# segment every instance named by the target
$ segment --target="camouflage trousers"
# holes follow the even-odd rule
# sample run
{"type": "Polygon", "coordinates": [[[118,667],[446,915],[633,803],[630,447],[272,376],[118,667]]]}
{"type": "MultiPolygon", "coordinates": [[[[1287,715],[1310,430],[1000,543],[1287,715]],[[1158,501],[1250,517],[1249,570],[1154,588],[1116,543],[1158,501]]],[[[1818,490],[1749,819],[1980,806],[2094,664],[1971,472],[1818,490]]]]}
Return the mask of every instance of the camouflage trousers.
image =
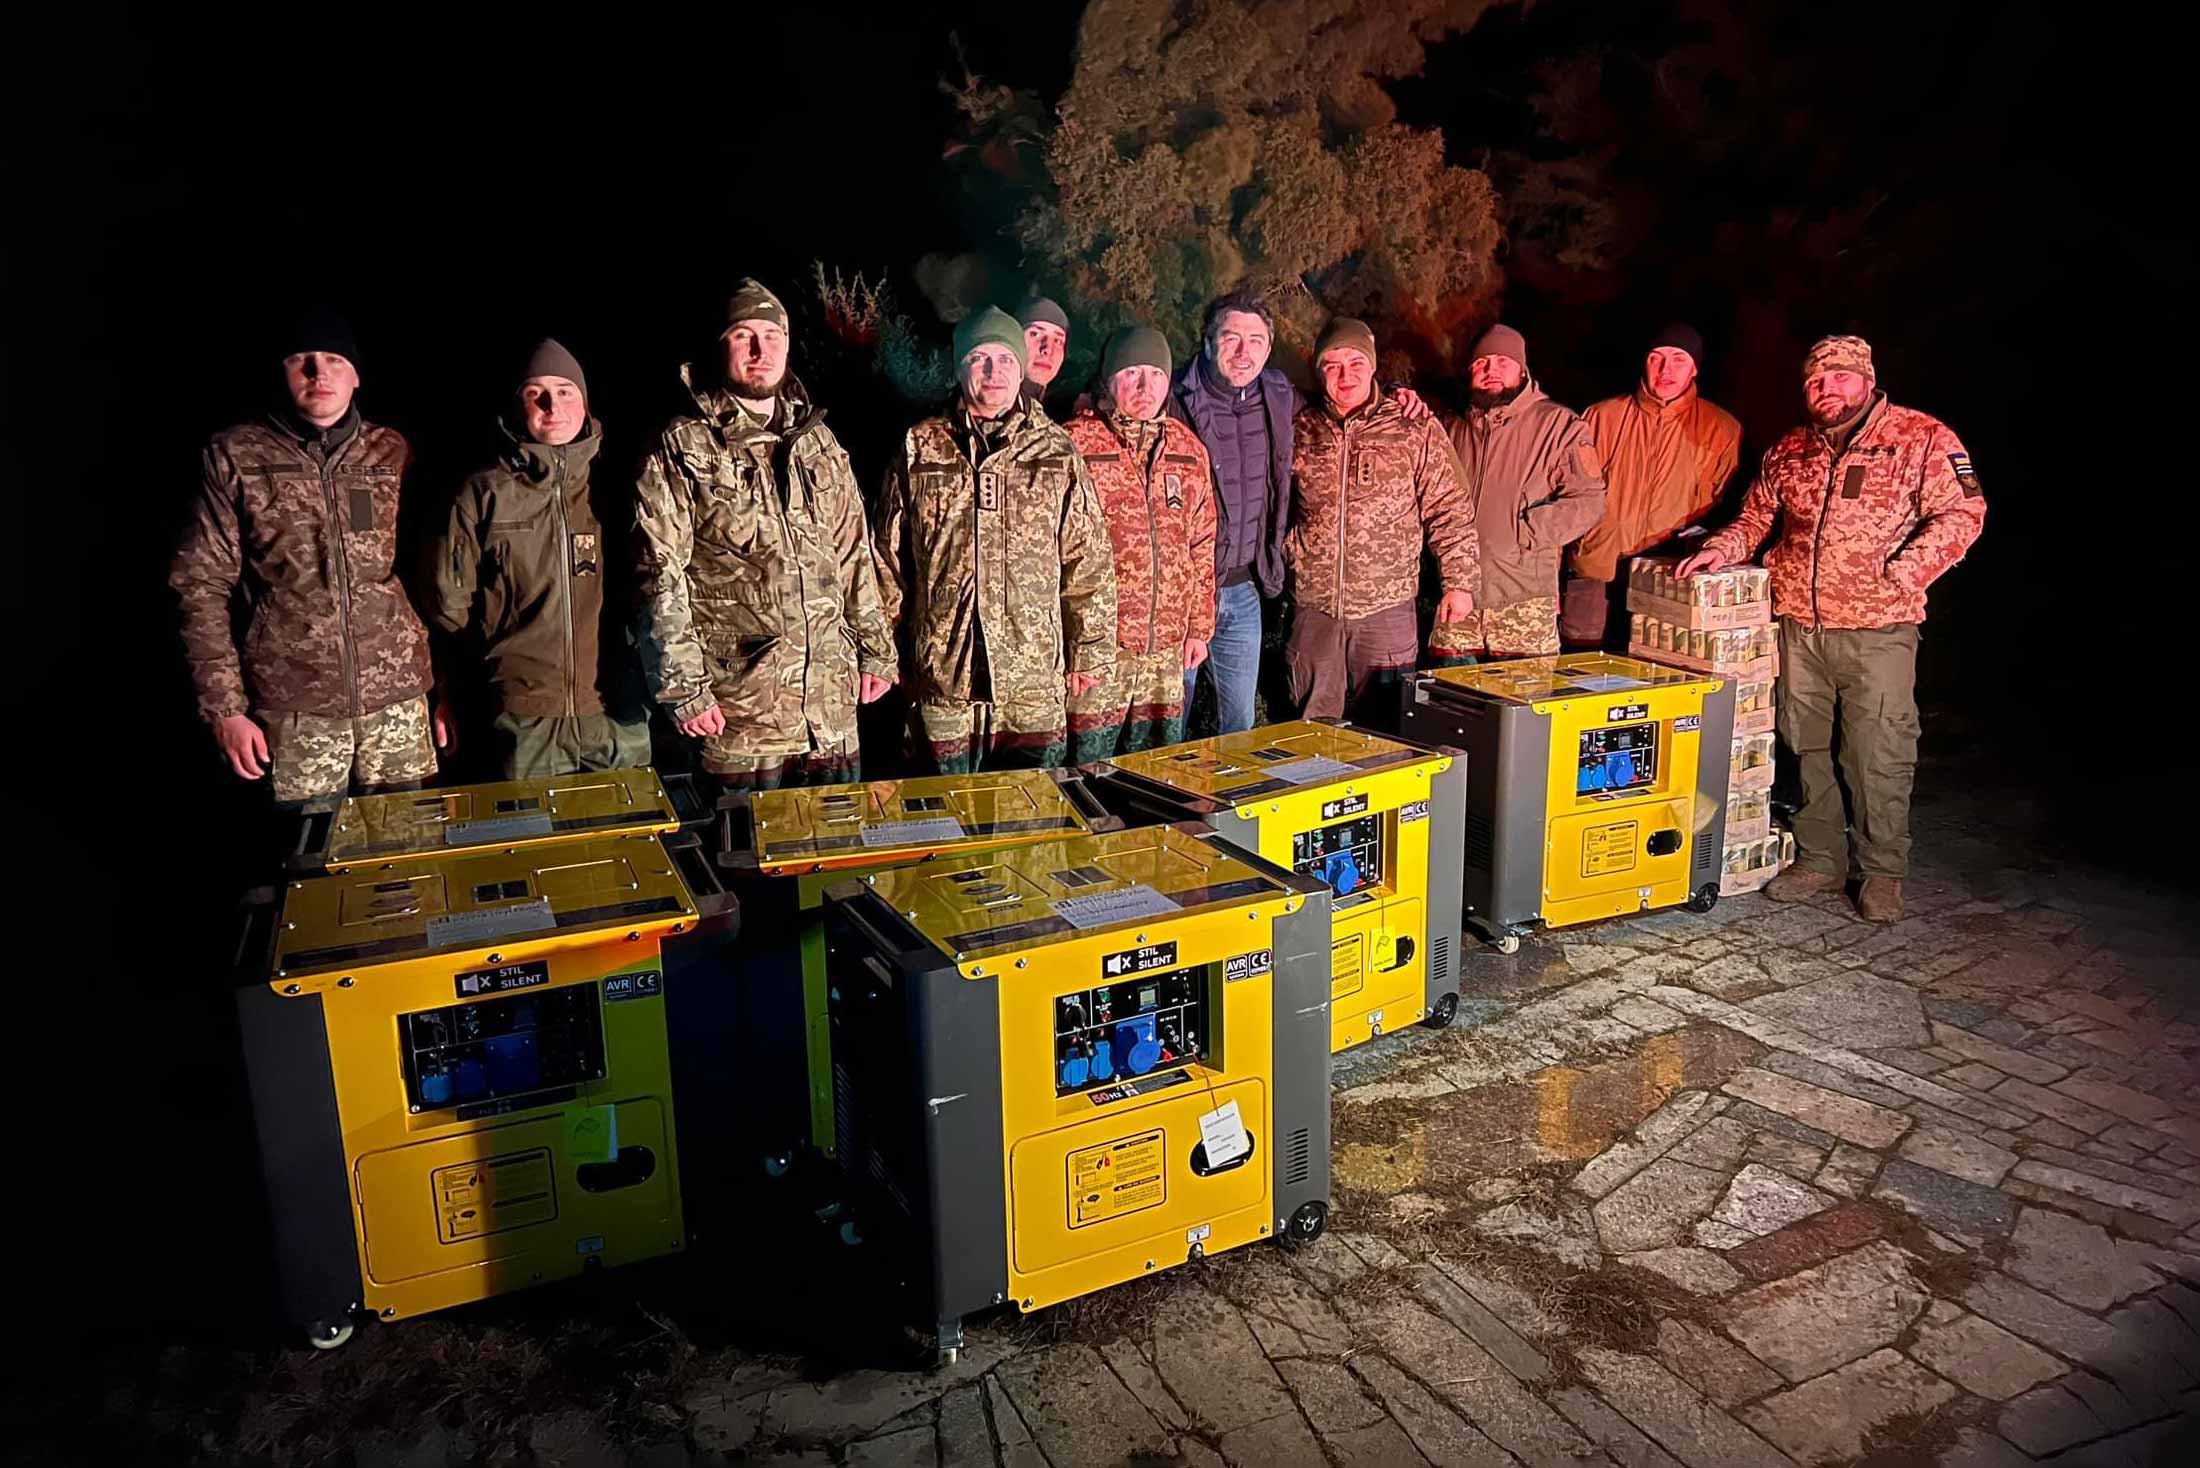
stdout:
{"type": "Polygon", "coordinates": [[[572,718],[523,716],[505,713],[497,715],[492,726],[498,753],[498,777],[506,780],[543,778],[597,770],[634,768],[650,764],[652,750],[647,720],[621,721],[607,714],[585,715],[572,718]]]}
{"type": "Polygon", "coordinates": [[[913,733],[918,745],[917,759],[938,774],[960,774],[1004,768],[1046,768],[1062,766],[1068,754],[1067,713],[1060,695],[1053,698],[983,702],[944,700],[916,703],[913,713],[913,733]]]}
{"type": "Polygon", "coordinates": [[[1803,802],[1794,821],[1798,865],[1845,881],[1852,858],[1863,877],[1906,877],[1911,849],[1910,809],[1920,725],[1915,695],[1915,667],[1920,628],[1912,623],[1874,629],[1811,629],[1783,618],[1777,720],[1779,734],[1799,758],[1803,802]]]}
{"type": "Polygon", "coordinates": [[[425,781],[436,773],[438,766],[430,731],[428,701],[423,695],[355,718],[274,712],[260,716],[268,739],[274,799],[293,802],[377,787],[425,781]]]}
{"type": "Polygon", "coordinates": [[[1178,743],[1184,739],[1186,683],[1181,645],[1152,652],[1136,652],[1118,647],[1113,672],[1085,693],[1071,698],[1067,704],[1073,763],[1081,765],[1125,753],[1178,743]]]}
{"type": "Polygon", "coordinates": [[[1557,596],[1531,598],[1489,610],[1476,609],[1463,621],[1436,625],[1428,644],[1432,660],[1455,660],[1468,657],[1519,657],[1557,654],[1560,650],[1557,596]]]}
{"type": "Polygon", "coordinates": [[[860,753],[855,736],[819,737],[815,747],[804,751],[759,753],[744,749],[730,728],[725,734],[703,737],[701,769],[724,790],[764,790],[860,781],[860,753]]]}

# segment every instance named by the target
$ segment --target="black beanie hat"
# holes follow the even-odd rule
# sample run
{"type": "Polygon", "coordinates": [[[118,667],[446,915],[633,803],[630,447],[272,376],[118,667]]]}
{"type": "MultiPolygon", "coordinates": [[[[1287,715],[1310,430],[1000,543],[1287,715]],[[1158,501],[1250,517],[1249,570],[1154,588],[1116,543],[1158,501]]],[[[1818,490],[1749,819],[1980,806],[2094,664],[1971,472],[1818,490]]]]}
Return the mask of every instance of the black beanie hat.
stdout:
{"type": "Polygon", "coordinates": [[[537,377],[558,377],[570,380],[578,387],[585,401],[588,391],[585,376],[576,358],[557,340],[545,337],[533,347],[519,374],[519,386],[537,377]]]}
{"type": "Polygon", "coordinates": [[[1673,348],[1684,351],[1700,366],[1703,360],[1703,343],[1701,335],[1690,326],[1679,322],[1668,325],[1653,336],[1646,351],[1662,348],[1673,348]]]}
{"type": "Polygon", "coordinates": [[[1018,312],[1019,324],[1027,328],[1040,323],[1051,324],[1067,334],[1070,329],[1069,319],[1061,306],[1049,297],[1033,295],[1018,312]]]}
{"type": "Polygon", "coordinates": [[[278,359],[314,352],[338,355],[358,366],[358,347],[349,322],[331,307],[316,304],[301,312],[289,323],[277,353],[278,359]]]}

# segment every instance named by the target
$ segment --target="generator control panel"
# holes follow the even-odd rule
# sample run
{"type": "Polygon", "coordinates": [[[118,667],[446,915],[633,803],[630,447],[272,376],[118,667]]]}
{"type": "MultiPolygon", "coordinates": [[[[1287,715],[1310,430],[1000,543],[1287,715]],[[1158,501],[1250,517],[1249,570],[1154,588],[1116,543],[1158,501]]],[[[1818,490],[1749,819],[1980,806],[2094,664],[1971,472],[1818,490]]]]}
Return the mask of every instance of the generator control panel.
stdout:
{"type": "Polygon", "coordinates": [[[1140,976],[1132,980],[1055,997],[1055,1050],[1058,1098],[1208,1059],[1208,993],[1212,964],[1140,976]]]}
{"type": "MultiPolygon", "coordinates": [[[[596,985],[578,984],[398,1015],[408,1103],[413,1113],[457,1107],[460,1119],[491,1113],[484,1104],[599,1080],[605,1075],[604,1039],[596,985]]],[[[547,980],[547,964],[514,965],[518,969],[542,969],[547,980]]]]}
{"type": "Polygon", "coordinates": [[[1293,834],[1292,870],[1324,882],[1338,900],[1347,898],[1386,881],[1383,814],[1371,813],[1349,821],[1338,822],[1293,834]]]}
{"type": "Polygon", "coordinates": [[[1642,790],[1655,784],[1658,777],[1658,723],[1648,721],[1585,729],[1580,734],[1575,794],[1593,798],[1642,790]]]}

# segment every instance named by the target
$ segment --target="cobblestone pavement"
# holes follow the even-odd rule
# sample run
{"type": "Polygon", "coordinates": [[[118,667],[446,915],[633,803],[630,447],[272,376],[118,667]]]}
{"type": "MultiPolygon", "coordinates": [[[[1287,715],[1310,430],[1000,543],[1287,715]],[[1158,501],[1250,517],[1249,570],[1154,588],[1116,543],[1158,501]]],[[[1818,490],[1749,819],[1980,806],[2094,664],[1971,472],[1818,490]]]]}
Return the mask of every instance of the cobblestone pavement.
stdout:
{"type": "MultiPolygon", "coordinates": [[[[1114,1464],[1618,1464],[1648,1468],[1842,1464],[2184,1463],[2200,1390],[2200,1002],[2192,926],[2178,903],[2017,855],[1994,830],[1921,807],[1909,916],[1875,929],[1837,901],[1785,908],[1755,896],[1531,941],[1515,958],[1477,957],[1459,1028],[1394,1037],[1343,1059],[1336,1102],[1338,1208],[1330,1235],[1301,1253],[1248,1249],[1106,1295],[1058,1320],[981,1322],[964,1361],[943,1372],[860,1370],[825,1377],[765,1361],[736,1360],[649,1409],[656,1440],[639,1445],[580,1410],[532,1420],[513,1459],[572,1465],[722,1463],[1098,1468],[1114,1464]]],[[[456,1428],[404,1424],[356,1446],[359,1463],[421,1465],[470,1461],[479,1447],[456,1428]]]]}

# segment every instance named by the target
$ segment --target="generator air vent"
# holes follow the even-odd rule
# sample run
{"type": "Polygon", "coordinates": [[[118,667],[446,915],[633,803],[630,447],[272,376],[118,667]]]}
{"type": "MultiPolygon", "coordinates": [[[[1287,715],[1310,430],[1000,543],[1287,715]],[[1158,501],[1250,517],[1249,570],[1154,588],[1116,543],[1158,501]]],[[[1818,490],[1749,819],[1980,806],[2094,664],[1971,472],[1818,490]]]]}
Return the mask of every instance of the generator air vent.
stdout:
{"type": "Polygon", "coordinates": [[[1494,824],[1488,816],[1470,810],[1467,814],[1465,848],[1465,855],[1468,866],[1479,871],[1490,871],[1494,864],[1494,824]]]}
{"type": "Polygon", "coordinates": [[[1450,933],[1440,933],[1433,940],[1431,958],[1431,982],[1440,985],[1448,985],[1450,978],[1452,940],[1450,933]]]}
{"type": "Polygon", "coordinates": [[[1284,1169],[1283,1185],[1288,1186],[1305,1184],[1310,1176],[1311,1150],[1309,1131],[1305,1128],[1299,1128],[1291,1133],[1287,1139],[1283,1153],[1284,1169]]]}

